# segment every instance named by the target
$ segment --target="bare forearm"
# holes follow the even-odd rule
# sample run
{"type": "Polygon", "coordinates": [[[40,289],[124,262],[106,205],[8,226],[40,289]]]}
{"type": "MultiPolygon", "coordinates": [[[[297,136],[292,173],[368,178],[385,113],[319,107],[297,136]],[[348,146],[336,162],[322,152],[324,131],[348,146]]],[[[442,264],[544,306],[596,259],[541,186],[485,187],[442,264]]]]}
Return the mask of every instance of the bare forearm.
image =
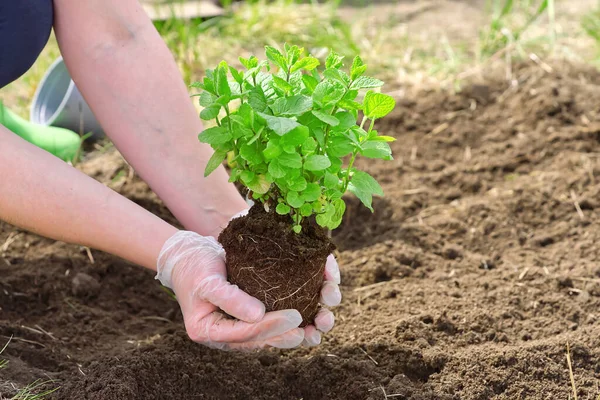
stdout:
{"type": "Polygon", "coordinates": [[[114,254],[135,263],[155,270],[157,256],[165,241],[176,232],[175,228],[132,202],[46,152],[26,142],[0,125],[0,219],[20,227],[53,239],[87,246],[114,254]]]}
{"type": "Polygon", "coordinates": [[[203,128],[171,54],[136,0],[95,0],[84,2],[69,0],[55,0],[56,19],[55,28],[60,47],[74,80],[115,145],[141,176],[161,198],[184,226],[201,234],[216,235],[233,215],[247,206],[232,184],[227,183],[228,176],[223,168],[206,179],[203,175],[204,168],[212,153],[210,147],[198,143],[197,136],[203,128]]]}

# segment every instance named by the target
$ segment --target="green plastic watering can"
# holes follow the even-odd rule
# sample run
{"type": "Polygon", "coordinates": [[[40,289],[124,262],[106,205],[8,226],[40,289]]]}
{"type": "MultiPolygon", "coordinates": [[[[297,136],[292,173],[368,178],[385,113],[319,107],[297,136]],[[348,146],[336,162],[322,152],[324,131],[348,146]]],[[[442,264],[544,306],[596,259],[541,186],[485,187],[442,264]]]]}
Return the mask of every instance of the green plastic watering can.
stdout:
{"type": "Polygon", "coordinates": [[[73,161],[80,147],[81,139],[79,135],[72,131],[64,128],[40,125],[32,123],[22,118],[8,109],[0,101],[0,124],[27,141],[43,149],[65,161],[73,161]]]}

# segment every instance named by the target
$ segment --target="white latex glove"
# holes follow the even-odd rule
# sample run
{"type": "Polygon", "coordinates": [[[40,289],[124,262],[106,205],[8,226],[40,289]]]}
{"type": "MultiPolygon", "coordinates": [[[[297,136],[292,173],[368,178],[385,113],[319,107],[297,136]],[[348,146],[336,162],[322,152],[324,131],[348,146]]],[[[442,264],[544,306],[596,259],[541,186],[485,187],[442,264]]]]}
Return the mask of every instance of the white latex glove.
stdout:
{"type": "MultiPolygon", "coordinates": [[[[341,281],[339,267],[333,255],[330,255],[327,259],[325,271],[325,281],[322,288],[320,301],[322,305],[333,307],[339,305],[341,301],[341,293],[339,287],[341,281]]],[[[325,333],[331,330],[334,325],[334,316],[332,312],[325,308],[321,308],[315,318],[315,324],[304,327],[304,338],[303,345],[310,346],[315,346],[321,343],[321,333],[325,333]]]]}
{"type": "MultiPolygon", "coordinates": [[[[295,310],[285,310],[266,313],[264,304],[227,281],[223,247],[214,238],[187,231],[179,231],[164,243],[157,261],[157,278],[165,286],[170,288],[175,292],[183,314],[187,333],[192,340],[212,348],[227,350],[249,350],[269,347],[292,348],[303,344],[305,331],[298,327],[302,320],[300,313],[295,310]],[[227,318],[219,309],[225,312],[238,320],[227,318]]],[[[323,325],[325,329],[332,324],[329,316],[320,317],[329,325],[323,325]]]]}
{"type": "MultiPolygon", "coordinates": [[[[325,281],[321,291],[320,303],[325,306],[334,307],[340,304],[342,296],[339,287],[341,280],[339,266],[333,255],[330,255],[327,259],[325,271],[325,281]]],[[[306,346],[318,346],[321,342],[321,334],[329,332],[333,328],[335,320],[333,313],[329,310],[325,308],[321,308],[318,312],[313,325],[309,325],[303,328],[304,332],[304,341],[301,343],[306,346]]],[[[250,209],[246,209],[232,217],[232,219],[246,215],[250,209]]],[[[246,202],[251,206],[253,205],[253,200],[246,198],[246,202]]]]}

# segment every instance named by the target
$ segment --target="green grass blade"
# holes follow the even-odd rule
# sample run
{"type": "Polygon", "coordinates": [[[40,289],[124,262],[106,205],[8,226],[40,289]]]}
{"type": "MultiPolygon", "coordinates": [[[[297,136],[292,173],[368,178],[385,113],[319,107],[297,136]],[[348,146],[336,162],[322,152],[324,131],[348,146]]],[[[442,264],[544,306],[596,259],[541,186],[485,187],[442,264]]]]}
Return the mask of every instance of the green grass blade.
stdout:
{"type": "Polygon", "coordinates": [[[502,18],[510,14],[513,8],[513,0],[506,0],[504,7],[503,7],[499,16],[499,18],[502,18]]]}
{"type": "Polygon", "coordinates": [[[37,380],[33,382],[20,390],[19,390],[17,394],[9,400],[42,400],[59,389],[58,387],[44,391],[39,393],[35,393],[39,388],[53,381],[43,381],[37,380]]]}

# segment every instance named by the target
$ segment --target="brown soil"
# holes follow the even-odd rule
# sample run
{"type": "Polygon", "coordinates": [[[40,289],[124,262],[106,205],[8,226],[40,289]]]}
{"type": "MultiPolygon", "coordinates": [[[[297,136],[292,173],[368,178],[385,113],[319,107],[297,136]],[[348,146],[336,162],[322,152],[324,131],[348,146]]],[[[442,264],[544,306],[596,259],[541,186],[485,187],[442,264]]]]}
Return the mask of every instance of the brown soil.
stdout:
{"type": "Polygon", "coordinates": [[[320,292],[324,279],[324,271],[327,257],[335,248],[323,230],[305,220],[301,234],[296,234],[292,231],[293,221],[289,216],[280,216],[273,212],[267,213],[259,202],[249,210],[248,215],[232,220],[218,237],[226,253],[226,264],[229,281],[251,295],[263,301],[267,311],[297,309],[303,317],[302,327],[313,323],[319,307],[320,292]]]}
{"type": "MultiPolygon", "coordinates": [[[[162,291],[150,272],[93,250],[94,263],[84,249],[46,240],[0,223],[0,264],[0,338],[14,337],[5,355],[10,361],[9,368],[0,372],[0,394],[11,396],[13,389],[37,379],[56,379],[56,399],[379,399],[469,399],[567,399],[571,393],[566,346],[570,343],[575,383],[580,399],[596,399],[600,393],[600,247],[599,209],[600,183],[600,73],[593,69],[555,66],[551,74],[536,66],[515,70],[515,85],[493,77],[456,95],[428,91],[400,102],[397,113],[378,126],[381,132],[399,138],[393,145],[395,162],[361,161],[360,166],[380,180],[387,196],[374,202],[374,215],[349,196],[347,218],[334,236],[342,272],[343,304],[335,310],[337,323],[318,348],[287,351],[264,351],[254,354],[224,353],[188,341],[177,305],[162,291]]],[[[98,154],[80,168],[164,218],[173,219],[143,183],[128,176],[128,168],[115,153],[98,154]]]]}

